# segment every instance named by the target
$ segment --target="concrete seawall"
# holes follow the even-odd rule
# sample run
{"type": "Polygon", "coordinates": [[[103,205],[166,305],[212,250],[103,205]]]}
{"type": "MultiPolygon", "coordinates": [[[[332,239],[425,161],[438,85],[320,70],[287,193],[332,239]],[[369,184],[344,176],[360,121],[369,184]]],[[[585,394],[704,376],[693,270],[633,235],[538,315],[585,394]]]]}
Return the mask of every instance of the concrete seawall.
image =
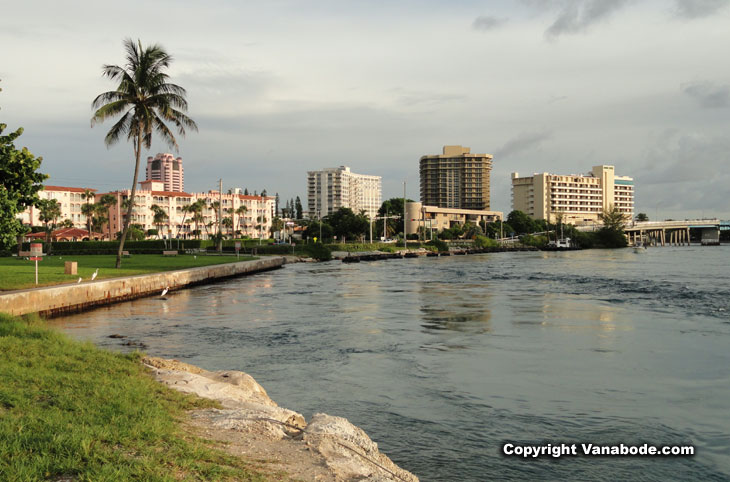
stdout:
{"type": "Polygon", "coordinates": [[[285,262],[285,258],[275,257],[255,260],[193,268],[83,283],[14,291],[0,295],[0,311],[14,315],[21,315],[31,313],[38,313],[42,316],[50,316],[83,310],[92,307],[154,295],[158,295],[167,287],[170,291],[189,286],[214,282],[219,280],[257,272],[280,268],[285,262]]]}

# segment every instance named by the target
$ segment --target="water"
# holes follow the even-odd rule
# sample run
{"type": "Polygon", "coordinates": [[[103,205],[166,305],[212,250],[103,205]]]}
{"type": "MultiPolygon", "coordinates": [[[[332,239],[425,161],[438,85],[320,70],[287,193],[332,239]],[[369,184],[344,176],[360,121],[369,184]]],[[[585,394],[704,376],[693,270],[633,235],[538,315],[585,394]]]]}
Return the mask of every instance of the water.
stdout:
{"type": "Polygon", "coordinates": [[[309,416],[318,411],[344,416],[364,429],[395,462],[420,476],[421,480],[616,480],[729,480],[730,464],[730,246],[601,251],[595,250],[559,253],[505,253],[345,264],[339,262],[289,265],[277,271],[173,293],[168,300],[142,299],[52,321],[74,336],[114,349],[127,349],[123,342],[142,343],[149,354],[180,359],[209,369],[238,369],[252,374],[281,405],[309,416]],[[580,457],[526,460],[500,455],[504,443],[685,444],[696,446],[694,457],[580,457]],[[123,340],[107,338],[115,332],[129,337],[123,340]]]}

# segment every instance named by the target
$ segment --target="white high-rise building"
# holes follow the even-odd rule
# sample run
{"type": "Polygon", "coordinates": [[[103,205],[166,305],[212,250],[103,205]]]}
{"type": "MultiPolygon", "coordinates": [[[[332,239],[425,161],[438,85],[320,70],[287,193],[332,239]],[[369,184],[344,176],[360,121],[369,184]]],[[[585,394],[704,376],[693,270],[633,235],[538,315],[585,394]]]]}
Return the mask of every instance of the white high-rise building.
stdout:
{"type": "Polygon", "coordinates": [[[371,218],[375,217],[382,202],[382,176],[377,176],[352,173],[347,165],[336,168],[328,168],[317,171],[308,171],[308,214],[313,217],[323,217],[333,213],[342,207],[347,207],[357,214],[364,210],[366,215],[371,218]]]}

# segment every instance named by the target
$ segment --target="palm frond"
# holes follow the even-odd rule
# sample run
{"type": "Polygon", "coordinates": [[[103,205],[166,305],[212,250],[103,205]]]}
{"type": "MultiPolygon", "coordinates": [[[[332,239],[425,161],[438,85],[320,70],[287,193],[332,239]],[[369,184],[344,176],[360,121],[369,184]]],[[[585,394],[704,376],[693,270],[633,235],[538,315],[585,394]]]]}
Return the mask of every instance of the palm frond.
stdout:
{"type": "Polygon", "coordinates": [[[129,133],[132,128],[133,116],[131,112],[127,112],[121,119],[114,124],[105,137],[105,143],[108,147],[116,143],[122,135],[129,133]]]}
{"type": "Polygon", "coordinates": [[[102,122],[108,118],[114,117],[129,109],[130,105],[127,100],[119,100],[117,101],[108,103],[103,105],[96,110],[91,120],[92,127],[96,124],[102,122]]]}

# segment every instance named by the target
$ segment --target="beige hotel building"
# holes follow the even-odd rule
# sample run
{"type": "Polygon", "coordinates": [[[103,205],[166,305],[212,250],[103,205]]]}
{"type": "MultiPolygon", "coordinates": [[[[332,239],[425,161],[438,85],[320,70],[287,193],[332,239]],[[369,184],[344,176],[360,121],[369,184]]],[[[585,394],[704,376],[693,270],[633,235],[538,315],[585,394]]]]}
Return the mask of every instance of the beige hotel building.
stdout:
{"type": "Polygon", "coordinates": [[[562,215],[564,222],[577,225],[593,224],[597,222],[602,211],[614,206],[633,219],[634,211],[634,181],[631,177],[615,175],[614,166],[606,165],[593,166],[592,172],[582,175],[559,175],[546,173],[534,174],[528,177],[520,177],[517,172],[512,173],[512,209],[522,211],[535,219],[544,219],[554,223],[558,215],[562,215]]]}

